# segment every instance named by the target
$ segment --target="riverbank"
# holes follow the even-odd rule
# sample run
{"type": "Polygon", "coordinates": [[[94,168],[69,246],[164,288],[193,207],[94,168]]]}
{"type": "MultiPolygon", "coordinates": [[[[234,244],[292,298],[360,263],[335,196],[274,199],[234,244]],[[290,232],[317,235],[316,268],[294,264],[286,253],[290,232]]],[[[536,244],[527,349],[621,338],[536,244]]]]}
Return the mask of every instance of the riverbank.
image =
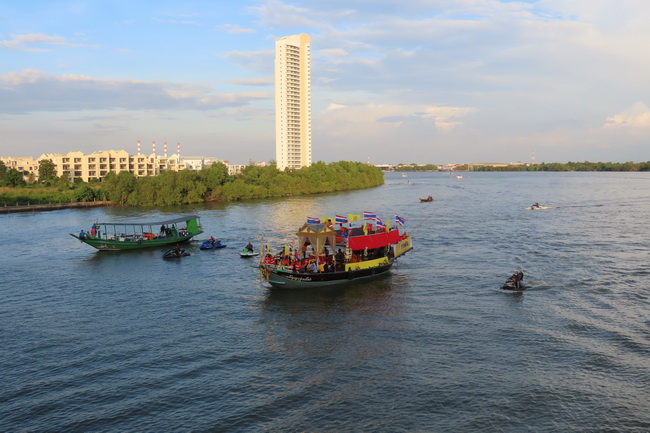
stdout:
{"type": "Polygon", "coordinates": [[[28,212],[47,211],[71,208],[80,208],[103,207],[114,206],[110,201],[95,201],[93,202],[82,202],[60,203],[40,204],[32,205],[4,206],[0,207],[0,213],[4,214],[9,213],[28,212]]]}

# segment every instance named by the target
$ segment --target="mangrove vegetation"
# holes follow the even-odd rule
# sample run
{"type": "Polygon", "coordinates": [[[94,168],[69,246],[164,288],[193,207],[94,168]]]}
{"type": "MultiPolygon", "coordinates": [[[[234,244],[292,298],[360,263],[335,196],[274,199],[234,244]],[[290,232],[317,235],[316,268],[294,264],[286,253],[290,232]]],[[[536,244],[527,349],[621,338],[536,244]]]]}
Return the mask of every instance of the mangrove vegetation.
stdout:
{"type": "MultiPolygon", "coordinates": [[[[67,176],[53,177],[49,167],[45,167],[43,181],[31,183],[11,184],[3,180],[8,176],[0,177],[0,197],[0,205],[33,204],[85,201],[109,201],[117,205],[151,206],[181,205],[215,201],[220,202],[324,193],[366,188],[378,186],[384,183],[383,173],[379,168],[358,162],[341,161],[333,163],[316,162],[307,168],[279,171],[274,164],[263,167],[248,165],[237,175],[229,175],[226,164],[216,163],[199,171],[184,170],[179,172],[167,171],[157,176],[137,177],[128,172],[110,173],[100,182],[70,182],[67,176]]],[[[10,172],[2,163],[0,175],[10,172]]]]}

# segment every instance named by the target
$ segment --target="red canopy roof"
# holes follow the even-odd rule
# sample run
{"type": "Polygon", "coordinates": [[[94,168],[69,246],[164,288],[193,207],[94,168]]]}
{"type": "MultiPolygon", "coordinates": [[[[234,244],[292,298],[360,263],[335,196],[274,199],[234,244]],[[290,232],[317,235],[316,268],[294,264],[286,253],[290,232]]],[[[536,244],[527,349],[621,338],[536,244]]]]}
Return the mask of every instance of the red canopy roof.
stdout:
{"type": "Polygon", "coordinates": [[[349,247],[353,250],[361,250],[366,248],[373,249],[387,246],[396,243],[406,235],[400,235],[398,230],[395,229],[388,232],[384,232],[375,234],[360,236],[351,236],[349,239],[349,247]]]}

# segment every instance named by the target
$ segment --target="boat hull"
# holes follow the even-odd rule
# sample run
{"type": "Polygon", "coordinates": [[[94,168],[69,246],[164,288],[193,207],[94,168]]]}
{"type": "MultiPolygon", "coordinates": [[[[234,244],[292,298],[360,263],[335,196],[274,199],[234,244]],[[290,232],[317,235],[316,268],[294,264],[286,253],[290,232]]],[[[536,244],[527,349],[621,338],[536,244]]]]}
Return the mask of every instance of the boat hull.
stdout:
{"type": "Polygon", "coordinates": [[[318,273],[297,273],[280,270],[269,270],[268,281],[273,288],[278,289],[293,289],[316,288],[349,283],[361,279],[379,276],[389,271],[392,266],[393,260],[383,265],[370,268],[346,271],[318,273]]]}
{"type": "Polygon", "coordinates": [[[194,235],[148,239],[141,239],[136,241],[106,240],[108,239],[90,238],[80,239],[77,235],[72,234],[70,235],[89,245],[101,251],[113,251],[130,250],[146,248],[163,246],[176,243],[184,242],[190,240],[194,235]]]}

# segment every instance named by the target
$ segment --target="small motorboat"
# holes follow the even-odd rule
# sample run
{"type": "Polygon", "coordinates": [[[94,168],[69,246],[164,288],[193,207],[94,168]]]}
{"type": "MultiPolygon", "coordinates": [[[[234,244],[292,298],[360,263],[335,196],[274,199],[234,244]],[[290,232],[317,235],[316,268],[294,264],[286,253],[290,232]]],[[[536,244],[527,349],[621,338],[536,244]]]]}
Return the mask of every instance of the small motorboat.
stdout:
{"type": "Polygon", "coordinates": [[[539,210],[550,209],[553,207],[549,206],[544,206],[539,204],[539,203],[535,203],[528,208],[530,210],[539,210]]]}
{"type": "Polygon", "coordinates": [[[201,244],[200,249],[202,250],[206,250],[222,248],[226,247],[227,245],[221,243],[221,241],[217,239],[208,239],[201,244]]]}
{"type": "Polygon", "coordinates": [[[163,255],[163,259],[174,259],[192,255],[188,252],[187,252],[183,249],[179,249],[173,248],[175,249],[170,249],[166,251],[163,255]]]}
{"type": "Polygon", "coordinates": [[[245,258],[253,257],[259,255],[259,252],[254,252],[254,251],[247,248],[244,248],[240,253],[240,257],[245,258]]]}
{"type": "Polygon", "coordinates": [[[528,287],[523,284],[524,273],[523,270],[520,270],[515,272],[512,276],[508,278],[501,288],[504,290],[517,291],[525,291],[528,287]]]}
{"type": "Polygon", "coordinates": [[[432,196],[430,195],[426,198],[419,198],[419,201],[422,202],[432,202],[434,200],[432,196]]]}

